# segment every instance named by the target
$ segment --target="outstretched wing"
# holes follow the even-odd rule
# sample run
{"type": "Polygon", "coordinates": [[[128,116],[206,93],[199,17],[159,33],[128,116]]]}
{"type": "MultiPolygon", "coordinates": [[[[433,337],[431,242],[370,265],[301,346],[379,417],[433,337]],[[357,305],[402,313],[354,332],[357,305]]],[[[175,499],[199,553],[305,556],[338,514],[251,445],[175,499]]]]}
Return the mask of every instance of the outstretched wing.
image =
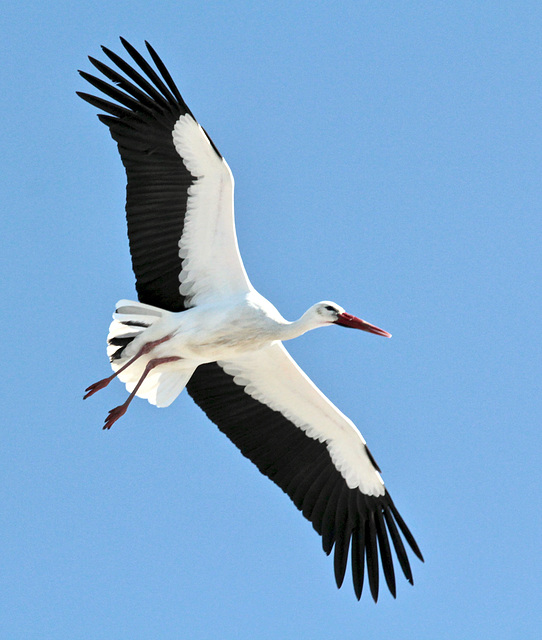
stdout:
{"type": "Polygon", "coordinates": [[[413,582],[411,569],[401,534],[418,557],[424,560],[412,535],[397,510],[381,479],[378,468],[357,428],[318,389],[297,365],[280,343],[257,353],[235,361],[206,364],[197,369],[187,386],[188,392],[207,415],[260,470],[286,492],[322,537],[324,551],[329,555],[335,546],[334,567],[337,586],[342,586],[350,549],[352,573],[356,597],[361,598],[366,565],[372,597],[377,601],[379,586],[379,557],[389,590],[395,597],[395,577],[390,538],[400,565],[407,580],[413,582]]]}
{"type": "Polygon", "coordinates": [[[233,201],[234,182],[230,169],[207,134],[197,122],[181,96],[164,64],[150,45],[145,43],[157,70],[122,37],[121,42],[136,65],[131,64],[105,47],[103,51],[114,64],[115,69],[89,56],[90,61],[107,80],[80,71],[81,76],[112,101],[78,91],[79,96],[105,113],[98,116],[107,125],[118,147],[127,176],[127,196],[126,207],[129,241],[139,300],[172,311],[178,311],[209,299],[217,300],[252,289],[239,254],[234,224],[233,201]]]}

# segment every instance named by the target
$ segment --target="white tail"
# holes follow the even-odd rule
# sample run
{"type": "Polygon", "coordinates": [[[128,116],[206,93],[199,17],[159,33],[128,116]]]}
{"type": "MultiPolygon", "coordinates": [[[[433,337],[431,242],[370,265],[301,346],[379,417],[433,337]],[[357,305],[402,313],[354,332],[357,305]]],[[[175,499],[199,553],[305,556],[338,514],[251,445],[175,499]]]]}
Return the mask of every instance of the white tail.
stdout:
{"type": "Polygon", "coordinates": [[[138,336],[155,323],[162,318],[164,312],[156,307],[133,301],[125,300],[121,300],[117,303],[115,312],[113,315],[113,321],[109,328],[107,352],[112,364],[114,371],[124,364],[126,359],[124,353],[127,346],[138,336]]]}
{"type": "MultiPolygon", "coordinates": [[[[112,323],[109,328],[107,352],[114,372],[119,369],[138,352],[129,346],[134,340],[170,313],[161,309],[143,303],[127,300],[120,300],[117,304],[112,323]]],[[[189,380],[194,370],[193,365],[188,368],[182,369],[182,360],[171,364],[160,365],[155,369],[151,370],[138,390],[136,395],[159,407],[169,406],[182,391],[189,380]]],[[[128,392],[132,392],[142,375],[151,356],[142,356],[118,376],[121,381],[125,383],[128,392]]],[[[138,341],[140,347],[143,343],[138,341]]]]}

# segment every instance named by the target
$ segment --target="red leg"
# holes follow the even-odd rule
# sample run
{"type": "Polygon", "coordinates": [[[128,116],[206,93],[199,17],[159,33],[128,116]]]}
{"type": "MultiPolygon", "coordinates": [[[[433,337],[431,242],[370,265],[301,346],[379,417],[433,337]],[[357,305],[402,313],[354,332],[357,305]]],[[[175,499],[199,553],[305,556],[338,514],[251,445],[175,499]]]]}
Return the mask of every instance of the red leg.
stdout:
{"type": "Polygon", "coordinates": [[[142,356],[147,354],[154,348],[160,344],[168,340],[172,337],[171,334],[159,340],[149,342],[143,345],[136,355],[118,370],[110,376],[90,385],[85,391],[87,392],[82,399],[86,399],[98,391],[104,388],[116,377],[129,366],[142,356]]]}
{"type": "Polygon", "coordinates": [[[163,357],[150,360],[146,366],[144,371],[136,385],[136,386],[127,399],[123,404],[111,410],[106,419],[103,429],[110,429],[113,424],[125,413],[140,387],[150,371],[157,366],[166,363],[176,361],[181,359],[180,357],[173,356],[169,357],[163,357]]]}

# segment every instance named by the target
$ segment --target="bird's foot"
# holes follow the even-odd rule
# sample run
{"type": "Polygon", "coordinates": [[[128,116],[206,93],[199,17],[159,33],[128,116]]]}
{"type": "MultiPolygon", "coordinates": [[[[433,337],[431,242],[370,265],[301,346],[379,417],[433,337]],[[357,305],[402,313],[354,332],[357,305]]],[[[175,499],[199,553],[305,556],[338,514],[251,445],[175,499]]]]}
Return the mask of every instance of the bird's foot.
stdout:
{"type": "Polygon", "coordinates": [[[127,403],[116,407],[109,411],[108,417],[106,418],[105,423],[103,427],[104,430],[109,430],[116,421],[123,416],[127,409],[127,403]]]}
{"type": "Polygon", "coordinates": [[[91,385],[85,389],[86,392],[82,399],[86,399],[98,391],[104,388],[108,385],[112,378],[108,377],[97,382],[91,385]]]}

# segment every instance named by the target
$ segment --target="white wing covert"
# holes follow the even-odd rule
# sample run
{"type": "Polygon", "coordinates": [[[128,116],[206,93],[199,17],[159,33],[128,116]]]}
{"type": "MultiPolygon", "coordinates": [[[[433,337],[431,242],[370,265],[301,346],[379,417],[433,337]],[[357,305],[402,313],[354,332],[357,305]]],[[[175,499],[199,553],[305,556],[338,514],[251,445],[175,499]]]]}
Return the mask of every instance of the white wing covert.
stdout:
{"type": "Polygon", "coordinates": [[[365,494],[371,496],[382,496],[385,491],[383,481],[372,460],[363,437],[353,423],[323,394],[290,356],[283,344],[276,343],[260,351],[236,358],[235,362],[218,362],[224,371],[233,376],[235,383],[244,386],[245,393],[282,414],[309,437],[325,444],[333,463],[351,489],[357,488],[365,494]]]}
{"type": "Polygon", "coordinates": [[[180,274],[181,285],[180,290],[187,306],[212,302],[252,290],[239,253],[234,221],[234,180],[230,169],[225,160],[217,154],[205,132],[190,114],[185,114],[176,122],[173,133],[174,147],[195,180],[188,190],[188,195],[183,232],[179,242],[179,254],[183,261],[183,268],[180,274]]]}

